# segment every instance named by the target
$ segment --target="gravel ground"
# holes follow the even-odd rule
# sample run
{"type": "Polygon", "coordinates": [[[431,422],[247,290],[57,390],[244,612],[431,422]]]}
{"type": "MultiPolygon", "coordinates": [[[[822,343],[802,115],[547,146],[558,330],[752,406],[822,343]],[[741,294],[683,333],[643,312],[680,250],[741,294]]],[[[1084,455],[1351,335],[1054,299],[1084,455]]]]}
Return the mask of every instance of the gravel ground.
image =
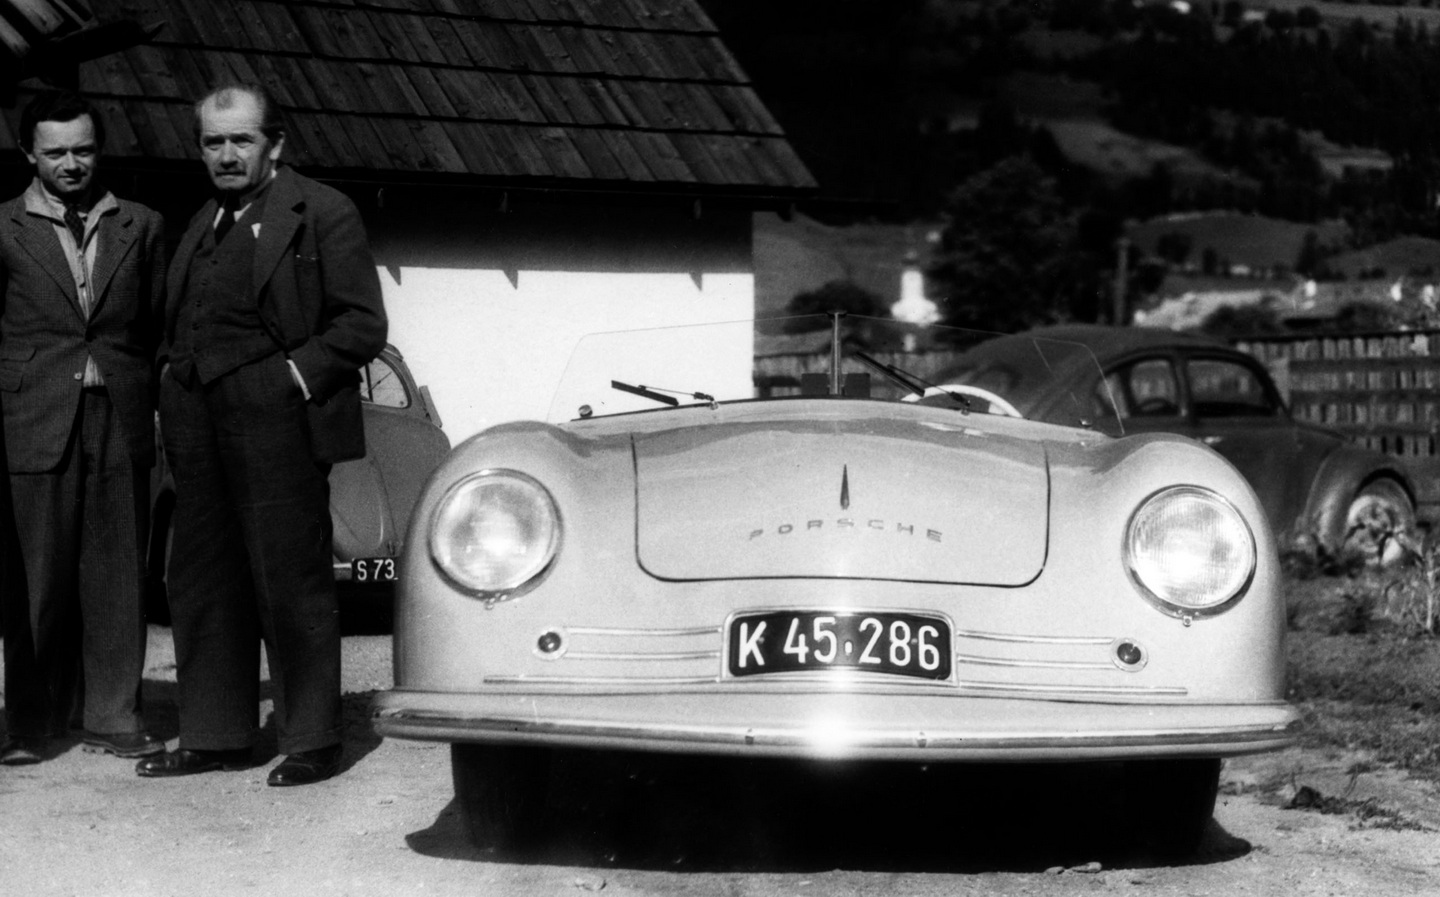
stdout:
{"type": "MultiPolygon", "coordinates": [[[[447,747],[378,739],[367,725],[369,699],[390,683],[390,643],[384,635],[352,635],[345,638],[346,770],[333,781],[301,789],[267,789],[264,778],[275,761],[272,731],[253,769],[170,780],[139,780],[131,762],[83,752],[74,742],[40,765],[0,770],[0,893],[22,895],[216,895],[568,894],[799,895],[1134,894],[1440,895],[1440,795],[1433,786],[1381,768],[1353,775],[1359,755],[1327,756],[1298,750],[1228,763],[1216,816],[1199,855],[1185,864],[1158,864],[1112,846],[1104,835],[1125,809],[1105,802],[1103,784],[1000,770],[950,779],[916,790],[911,779],[846,775],[810,777],[766,770],[739,791],[726,790],[735,779],[673,766],[612,773],[640,782],[618,797],[603,783],[569,803],[545,855],[526,861],[498,862],[465,846],[451,799],[447,747]],[[817,789],[831,794],[809,830],[776,832],[751,799],[762,790],[770,801],[817,801],[817,789]],[[1286,801],[1311,805],[1309,810],[1281,808],[1286,801]]],[[[145,690],[148,718],[161,734],[175,733],[173,656],[168,629],[152,628],[145,690]]]]}

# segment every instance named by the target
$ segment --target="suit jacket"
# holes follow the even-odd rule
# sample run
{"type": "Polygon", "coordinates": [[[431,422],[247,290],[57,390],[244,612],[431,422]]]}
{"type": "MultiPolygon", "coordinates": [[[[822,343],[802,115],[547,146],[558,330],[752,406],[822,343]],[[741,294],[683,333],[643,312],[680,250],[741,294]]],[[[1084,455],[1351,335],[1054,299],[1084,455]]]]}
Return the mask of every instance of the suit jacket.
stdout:
{"type": "MultiPolygon", "coordinates": [[[[347,196],[283,166],[270,185],[259,221],[244,216],[235,226],[258,229],[250,290],[266,330],[300,372],[311,395],[309,410],[311,447],[315,460],[329,463],[363,457],[365,449],[359,392],[359,369],[374,359],[385,345],[388,328],[378,275],[358,210],[347,196]]],[[[162,361],[167,358],[192,259],[206,231],[212,227],[219,207],[213,198],[192,218],[171,262],[162,361]]]]}
{"type": "Polygon", "coordinates": [[[98,245],[91,277],[94,309],[88,320],[83,316],[70,267],[51,221],[25,212],[24,194],[0,205],[0,381],[0,404],[10,471],[31,473],[52,470],[59,464],[75,420],[87,355],[92,355],[108,388],[125,449],[137,465],[154,465],[155,449],[153,355],[160,336],[165,274],[164,226],[161,215],[142,205],[118,199],[118,212],[101,216],[97,228],[98,245]]]}

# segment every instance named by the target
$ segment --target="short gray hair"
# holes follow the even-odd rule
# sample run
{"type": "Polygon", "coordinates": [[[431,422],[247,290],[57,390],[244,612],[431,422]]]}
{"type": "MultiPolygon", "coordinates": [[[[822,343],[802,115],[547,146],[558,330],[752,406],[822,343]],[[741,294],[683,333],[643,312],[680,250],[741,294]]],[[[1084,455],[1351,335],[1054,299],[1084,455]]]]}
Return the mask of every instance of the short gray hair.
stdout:
{"type": "Polygon", "coordinates": [[[238,82],[217,87],[194,104],[195,129],[197,140],[200,133],[201,109],[206,103],[213,102],[216,107],[221,109],[228,108],[234,104],[238,96],[244,94],[253,98],[259,107],[261,115],[261,131],[268,140],[277,141],[285,135],[286,129],[278,105],[270,91],[262,85],[248,82],[238,82]]]}

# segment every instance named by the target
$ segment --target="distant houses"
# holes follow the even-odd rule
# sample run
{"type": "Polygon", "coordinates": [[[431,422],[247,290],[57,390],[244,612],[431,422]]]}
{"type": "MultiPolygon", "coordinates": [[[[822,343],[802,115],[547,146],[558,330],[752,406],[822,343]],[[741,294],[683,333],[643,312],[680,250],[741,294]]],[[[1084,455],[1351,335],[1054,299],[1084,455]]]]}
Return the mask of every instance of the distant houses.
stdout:
{"type": "Polygon", "coordinates": [[[1164,270],[1159,286],[1141,300],[1132,322],[1145,326],[1192,330],[1221,308],[1268,309],[1283,327],[1311,329],[1335,324],[1338,316],[1378,321],[1400,310],[1396,298],[1416,300],[1440,284],[1440,241],[1410,235],[1360,249],[1341,250],[1352,238],[1343,222],[1298,223],[1228,211],[1169,215],[1132,225],[1127,232],[1141,264],[1164,270]]]}
{"type": "Polygon", "coordinates": [[[1293,287],[1280,284],[1265,285],[1242,280],[1232,286],[1216,285],[1209,288],[1199,287],[1177,291],[1177,287],[1163,288],[1158,301],[1152,300],[1153,305],[1134,311],[1131,323],[1145,327],[1175,330],[1197,330],[1211,315],[1225,307],[1246,307],[1270,305],[1282,308],[1293,303],[1293,287]]]}
{"type": "Polygon", "coordinates": [[[1419,304],[1434,312],[1437,292],[1437,279],[1402,277],[1389,280],[1319,282],[1301,278],[1263,283],[1248,281],[1228,285],[1218,281],[1205,285],[1181,278],[1173,279],[1160,292],[1158,301],[1135,313],[1131,322],[1137,326],[1178,330],[1199,329],[1211,315],[1225,308],[1269,310],[1277,323],[1290,330],[1322,330],[1343,323],[1386,320],[1394,312],[1411,311],[1419,304]]]}

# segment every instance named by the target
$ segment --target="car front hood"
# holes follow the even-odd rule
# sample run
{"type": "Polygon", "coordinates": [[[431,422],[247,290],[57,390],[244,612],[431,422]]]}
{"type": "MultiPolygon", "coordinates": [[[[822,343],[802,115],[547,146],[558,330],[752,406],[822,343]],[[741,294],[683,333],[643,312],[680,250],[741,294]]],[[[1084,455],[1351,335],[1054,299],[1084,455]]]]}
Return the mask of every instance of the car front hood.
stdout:
{"type": "Polygon", "coordinates": [[[635,435],[638,562],[658,578],[681,580],[795,577],[858,578],[1015,586],[1034,580],[1044,565],[1047,548],[1049,476],[1042,444],[977,428],[938,426],[920,421],[826,420],[684,429],[635,435]]]}

